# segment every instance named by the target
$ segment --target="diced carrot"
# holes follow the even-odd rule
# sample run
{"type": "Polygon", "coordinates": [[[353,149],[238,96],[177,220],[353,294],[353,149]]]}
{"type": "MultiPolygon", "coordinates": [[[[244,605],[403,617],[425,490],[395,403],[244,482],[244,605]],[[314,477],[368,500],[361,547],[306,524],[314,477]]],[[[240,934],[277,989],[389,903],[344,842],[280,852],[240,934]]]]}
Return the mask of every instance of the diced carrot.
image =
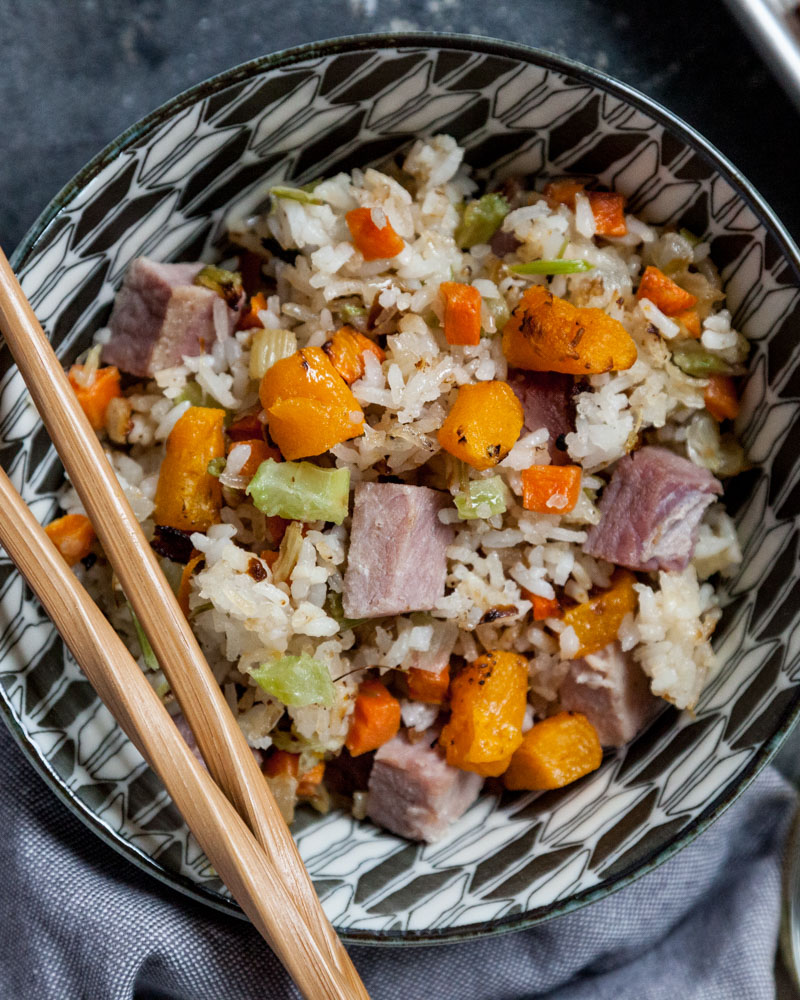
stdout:
{"type": "Polygon", "coordinates": [[[634,612],[637,606],[638,596],[634,588],[636,577],[628,570],[618,569],[612,578],[610,587],[585,602],[570,607],[563,615],[565,626],[572,627],[578,639],[579,647],[575,654],[576,659],[601,650],[616,639],[623,620],[627,614],[634,612]]]}
{"type": "Polygon", "coordinates": [[[191,588],[191,579],[198,566],[203,563],[205,558],[203,554],[195,550],[189,561],[184,567],[182,573],[177,596],[178,602],[187,620],[190,614],[189,599],[191,588]]]}
{"type": "Polygon", "coordinates": [[[432,704],[441,704],[446,697],[450,681],[449,663],[438,672],[435,672],[413,667],[409,669],[407,676],[409,699],[432,704]]]}
{"type": "Polygon", "coordinates": [[[602,761],[602,749],[596,731],[584,714],[562,712],[536,723],[524,736],[522,742],[511,758],[511,762],[503,777],[504,785],[511,790],[543,790],[560,788],[597,769],[602,761]]]}
{"type": "Polygon", "coordinates": [[[345,218],[355,245],[367,261],[394,257],[402,251],[405,245],[404,241],[395,231],[381,209],[373,209],[362,207],[348,212],[345,218]],[[375,221],[374,214],[379,216],[379,222],[375,221]]]}
{"type": "Polygon", "coordinates": [[[704,393],[704,398],[706,409],[716,420],[721,421],[725,419],[735,419],[738,415],[740,407],[736,384],[730,376],[713,374],[708,377],[708,384],[704,393]]]}
{"type": "Polygon", "coordinates": [[[562,179],[550,182],[546,185],[543,192],[550,203],[554,205],[563,204],[574,210],[576,195],[584,190],[585,186],[583,182],[570,178],[564,178],[562,179]]]}
{"type": "Polygon", "coordinates": [[[299,755],[281,750],[273,750],[267,757],[262,765],[262,772],[270,778],[281,777],[291,777],[297,781],[296,795],[301,798],[312,797],[317,791],[323,779],[325,766],[322,760],[309,770],[299,774],[299,755]]]}
{"type": "Polygon", "coordinates": [[[297,790],[298,797],[303,798],[311,798],[316,794],[323,780],[325,769],[325,765],[324,761],[319,761],[314,767],[300,775],[297,790]]]}
{"type": "Polygon", "coordinates": [[[597,235],[615,237],[627,235],[627,226],[624,213],[624,195],[615,192],[595,191],[589,191],[587,195],[594,218],[597,235]]]}
{"type": "Polygon", "coordinates": [[[692,309],[688,309],[675,315],[673,318],[676,322],[681,323],[686,329],[690,337],[694,339],[700,339],[702,332],[700,317],[696,310],[692,309]]]}
{"type": "Polygon", "coordinates": [[[522,471],[521,476],[523,492],[523,508],[534,512],[545,514],[562,514],[573,510],[580,498],[581,482],[581,467],[576,465],[553,466],[549,465],[538,465],[522,471]]]}
{"type": "Polygon", "coordinates": [[[267,443],[263,438],[232,442],[228,450],[229,454],[235,448],[249,446],[250,453],[244,464],[237,475],[250,479],[255,475],[261,463],[271,458],[277,461],[281,461],[280,451],[267,443]]]}
{"type": "Polygon", "coordinates": [[[323,345],[323,349],[330,359],[334,367],[348,385],[361,378],[365,372],[364,353],[368,351],[374,355],[381,364],[385,359],[385,353],[377,343],[350,327],[344,326],[337,331],[332,338],[323,345]]]}
{"type": "Polygon", "coordinates": [[[239,329],[248,329],[256,327],[264,327],[258,315],[259,311],[267,308],[267,299],[263,292],[258,292],[251,297],[248,310],[241,317],[238,324],[239,329]]]}
{"type": "Polygon", "coordinates": [[[45,532],[58,549],[68,564],[71,567],[89,555],[96,536],[91,524],[86,516],[78,514],[69,514],[56,519],[45,527],[45,532]]]}
{"type": "Polygon", "coordinates": [[[480,343],[481,320],[481,295],[478,289],[472,286],[449,281],[441,283],[440,289],[445,301],[444,322],[444,332],[447,342],[452,345],[476,346],[480,343]]]}
{"type": "Polygon", "coordinates": [[[259,420],[257,412],[243,416],[229,426],[226,430],[227,435],[231,441],[249,441],[255,439],[264,437],[264,424],[259,420]]]}
{"type": "Polygon", "coordinates": [[[548,599],[532,593],[525,588],[521,588],[521,593],[523,598],[531,602],[532,606],[532,616],[535,621],[541,621],[550,618],[560,618],[564,612],[557,598],[548,599]]]}
{"type": "Polygon", "coordinates": [[[394,737],[399,730],[401,717],[400,704],[380,680],[370,678],[362,682],[359,689],[345,745],[352,756],[357,756],[380,747],[394,737]]]}
{"type": "Polygon", "coordinates": [[[112,366],[97,369],[87,385],[83,384],[83,374],[85,370],[84,365],[73,365],[70,369],[68,377],[80,405],[94,430],[98,431],[104,428],[107,407],[112,399],[121,396],[120,377],[118,369],[112,366]]]}
{"type": "Polygon", "coordinates": [[[696,296],[685,290],[656,267],[651,265],[646,268],[641,280],[637,292],[637,299],[647,298],[666,316],[672,317],[691,309],[695,306],[698,300],[696,296]]]}
{"type": "Polygon", "coordinates": [[[288,776],[297,778],[298,774],[299,759],[299,755],[291,753],[286,751],[275,749],[267,756],[262,765],[262,772],[269,777],[288,776]]]}

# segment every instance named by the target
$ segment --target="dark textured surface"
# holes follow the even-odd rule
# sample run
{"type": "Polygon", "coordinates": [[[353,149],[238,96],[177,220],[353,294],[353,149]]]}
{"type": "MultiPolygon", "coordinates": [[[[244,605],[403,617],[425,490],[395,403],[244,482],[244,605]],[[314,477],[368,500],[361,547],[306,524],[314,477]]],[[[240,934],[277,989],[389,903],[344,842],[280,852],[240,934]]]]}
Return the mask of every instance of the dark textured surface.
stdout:
{"type": "MultiPolygon", "coordinates": [[[[236,63],[292,45],[348,33],[421,29],[479,33],[545,48],[603,70],[661,102],[709,138],[744,173],[778,213],[796,240],[800,240],[800,199],[797,195],[798,130],[796,113],[719,0],[674,0],[669,4],[637,0],[511,0],[478,3],[474,0],[228,0],[224,4],[208,0],[0,0],[3,46],[0,67],[0,101],[4,110],[0,164],[0,243],[9,253],[49,200],[88,159],[128,125],[181,90],[236,63]]],[[[800,754],[783,752],[783,768],[796,774],[800,754]]]]}
{"type": "Polygon", "coordinates": [[[225,0],[0,0],[0,22],[3,26],[0,103],[4,109],[0,166],[0,243],[10,252],[50,198],[90,157],[128,125],[181,90],[239,62],[292,45],[343,34],[414,29],[479,33],[545,48],[601,69],[654,97],[696,127],[729,156],[775,208],[797,240],[800,236],[800,206],[795,179],[799,146],[796,113],[719,0],[674,0],[669,4],[632,0],[497,0],[491,3],[457,0],[225,0]]]}

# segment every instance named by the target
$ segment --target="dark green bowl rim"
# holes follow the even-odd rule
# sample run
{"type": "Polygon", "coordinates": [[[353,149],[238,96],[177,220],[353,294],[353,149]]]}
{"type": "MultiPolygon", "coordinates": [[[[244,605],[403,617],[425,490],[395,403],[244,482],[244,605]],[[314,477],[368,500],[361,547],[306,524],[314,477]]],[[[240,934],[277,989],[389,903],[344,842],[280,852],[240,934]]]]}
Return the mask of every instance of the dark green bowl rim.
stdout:
{"type": "MultiPolygon", "coordinates": [[[[658,122],[709,161],[752,210],[792,266],[800,283],[800,253],[784,226],[746,178],[716,148],[682,120],[645,95],[599,71],[553,53],[478,35],[405,32],[394,35],[382,33],[349,36],[310,43],[251,60],[199,83],[152,111],[111,142],[65,185],[34,222],[11,257],[12,266],[17,273],[28,262],[41,235],[75,196],[124,150],[138,143],[178,112],[221,89],[252,78],[266,70],[289,66],[304,60],[369,49],[404,48],[464,49],[504,57],[549,69],[592,85],[621,99],[658,122]]],[[[690,843],[730,806],[775,754],[800,715],[800,687],[794,699],[783,713],[773,735],[762,746],[733,785],[720,795],[674,840],[608,881],[552,905],[482,923],[424,931],[364,931],[345,929],[338,932],[346,943],[364,945],[431,945],[459,941],[524,929],[602,899],[656,868],[690,843]]],[[[64,786],[55,770],[30,742],[1,692],[3,716],[21,749],[62,801],[107,844],[158,880],[215,909],[244,918],[237,904],[179,874],[166,871],[152,857],[109,830],[74,792],[64,786]]]]}

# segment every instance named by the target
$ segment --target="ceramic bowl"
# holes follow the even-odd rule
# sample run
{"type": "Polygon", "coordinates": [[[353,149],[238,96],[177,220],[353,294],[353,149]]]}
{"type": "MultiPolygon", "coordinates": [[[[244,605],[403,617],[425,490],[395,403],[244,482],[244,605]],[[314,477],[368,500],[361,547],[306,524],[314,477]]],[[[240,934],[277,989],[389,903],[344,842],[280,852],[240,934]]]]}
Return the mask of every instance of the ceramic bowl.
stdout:
{"type": "MultiPolygon", "coordinates": [[[[742,434],[753,468],[730,483],[726,501],[737,519],[745,554],[742,566],[726,585],[726,610],[715,640],[722,664],[693,714],[667,710],[635,742],[608,756],[599,770],[574,786],[544,794],[484,795],[439,843],[423,847],[336,811],[323,817],[301,810],[294,832],[331,920],[347,940],[378,942],[438,941],[523,927],[570,910],[617,889],[675,853],[720,814],[776,750],[800,706],[800,575],[797,564],[800,467],[795,437],[800,413],[798,254],[775,217],[741,176],[702,138],[650,101],[602,75],[541,52],[473,37],[410,35],[396,38],[365,36],[313,45],[256,60],[191,89],[134,126],[90,163],[49,205],[13,257],[25,289],[65,365],[89,344],[93,330],[104,324],[127,263],[141,253],[164,259],[194,259],[214,252],[226,211],[283,178],[299,183],[385,158],[424,134],[451,133],[463,144],[479,179],[588,173],[627,196],[631,210],[653,224],[685,227],[709,239],[737,326],[753,341],[752,369],[744,396],[742,434]]],[[[169,885],[222,910],[237,911],[157,781],[102,707],[8,561],[0,564],[3,713],[23,748],[60,797],[104,840],[169,885]]],[[[7,354],[0,360],[0,443],[5,466],[41,521],[53,516],[61,468],[7,354]]]]}

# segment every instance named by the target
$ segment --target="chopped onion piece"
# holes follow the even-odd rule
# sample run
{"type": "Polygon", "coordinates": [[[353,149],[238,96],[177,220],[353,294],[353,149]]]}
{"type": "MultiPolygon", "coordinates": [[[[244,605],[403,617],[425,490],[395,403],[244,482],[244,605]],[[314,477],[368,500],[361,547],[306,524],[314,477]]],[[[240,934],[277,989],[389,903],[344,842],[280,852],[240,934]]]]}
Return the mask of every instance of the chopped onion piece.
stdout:
{"type": "Polygon", "coordinates": [[[291,331],[274,328],[258,329],[253,337],[249,365],[250,378],[261,379],[266,372],[270,368],[278,361],[295,353],[297,349],[297,342],[295,334],[291,331]]]}

